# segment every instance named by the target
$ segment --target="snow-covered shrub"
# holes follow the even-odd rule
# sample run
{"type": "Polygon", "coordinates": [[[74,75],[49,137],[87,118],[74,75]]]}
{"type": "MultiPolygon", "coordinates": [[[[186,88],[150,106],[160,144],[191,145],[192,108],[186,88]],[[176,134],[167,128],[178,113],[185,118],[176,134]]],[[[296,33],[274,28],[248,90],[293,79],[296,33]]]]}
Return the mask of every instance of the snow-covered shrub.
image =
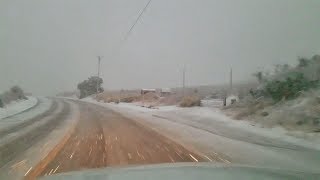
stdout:
{"type": "Polygon", "coordinates": [[[244,118],[259,122],[267,126],[281,125],[289,129],[295,129],[304,130],[310,132],[317,132],[320,127],[320,56],[316,55],[309,59],[305,58],[300,58],[297,66],[293,67],[279,65],[273,74],[261,73],[255,75],[258,79],[260,83],[257,89],[253,89],[247,94],[251,94],[226,110],[234,117],[237,119],[242,119],[244,118]]]}
{"type": "Polygon", "coordinates": [[[264,91],[266,92],[266,94],[270,95],[273,100],[278,101],[285,99],[287,100],[295,98],[299,96],[299,95],[302,91],[306,91],[312,88],[316,88],[319,84],[319,80],[311,81],[304,77],[304,74],[299,72],[300,73],[290,73],[291,76],[287,77],[286,79],[282,81],[278,80],[273,80],[269,81],[266,83],[264,91]]]}
{"type": "Polygon", "coordinates": [[[13,101],[19,100],[23,100],[27,99],[27,98],[24,93],[22,89],[18,86],[14,86],[8,91],[7,91],[0,95],[1,100],[3,104],[8,104],[13,101]]]}
{"type": "Polygon", "coordinates": [[[319,88],[320,82],[320,56],[315,54],[311,59],[303,58],[299,58],[298,61],[299,62],[297,66],[291,68],[287,65],[280,65],[276,66],[276,69],[274,74],[268,76],[261,72],[254,74],[257,78],[260,83],[260,85],[258,89],[250,91],[250,94],[256,98],[261,97],[270,97],[277,102],[283,99],[287,100],[297,98],[301,92],[306,91],[310,89],[314,89],[319,88]]]}
{"type": "Polygon", "coordinates": [[[102,78],[95,76],[93,76],[89,78],[88,79],[83,81],[77,85],[78,90],[79,88],[80,94],[80,99],[81,99],[94,94],[98,92],[99,93],[103,92],[104,90],[102,86],[103,80],[102,78]],[[97,88],[98,86],[98,90],[97,88]]]}

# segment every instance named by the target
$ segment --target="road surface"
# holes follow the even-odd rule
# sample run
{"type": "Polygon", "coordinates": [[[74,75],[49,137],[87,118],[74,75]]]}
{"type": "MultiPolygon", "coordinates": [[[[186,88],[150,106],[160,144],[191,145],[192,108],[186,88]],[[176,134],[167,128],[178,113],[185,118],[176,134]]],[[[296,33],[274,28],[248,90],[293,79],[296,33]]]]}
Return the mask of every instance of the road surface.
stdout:
{"type": "MultiPolygon", "coordinates": [[[[57,99],[52,99],[52,102],[48,109],[37,115],[29,119],[20,119],[13,125],[0,129],[0,178],[14,178],[23,176],[31,177],[31,174],[41,176],[58,173],[86,169],[113,166],[123,166],[127,165],[168,163],[179,162],[196,162],[209,161],[197,154],[186,149],[180,145],[131,119],[125,117],[109,109],[89,103],[69,100],[57,99]],[[36,164],[30,165],[25,165],[33,159],[29,156],[30,149],[32,154],[36,154],[43,151],[41,147],[46,147],[49,142],[53,139],[59,139],[60,137],[51,137],[51,132],[55,131],[67,125],[66,121],[72,114],[70,104],[76,105],[81,112],[74,130],[64,146],[63,145],[49,162],[39,169],[36,164]],[[22,171],[22,175],[16,176],[10,176],[19,172],[22,171]]],[[[23,117],[23,113],[18,116],[23,117]]],[[[41,108],[41,101],[39,105],[41,108]]]]}
{"type": "MultiPolygon", "coordinates": [[[[53,99],[51,105],[47,105],[47,109],[35,116],[30,116],[36,109],[17,115],[20,117],[11,117],[5,121],[1,121],[0,136],[0,179],[20,179],[25,176],[29,177],[44,176],[65,172],[104,167],[181,162],[199,162],[208,161],[230,163],[231,159],[233,163],[242,163],[254,166],[261,166],[267,164],[268,167],[282,167],[305,171],[317,171],[319,166],[319,151],[303,148],[271,139],[267,141],[256,141],[260,138],[222,124],[218,120],[214,126],[214,120],[184,117],[168,113],[144,113],[140,116],[132,112],[128,114],[126,109],[116,112],[117,108],[108,107],[108,108],[89,103],[63,99],[53,99]],[[66,134],[70,135],[59,149],[55,147],[66,134]],[[200,154],[185,148],[191,144],[200,154]],[[46,163],[41,164],[44,156],[50,157],[46,163]],[[26,117],[33,117],[28,119],[21,119],[24,113],[26,117]],[[54,149],[58,150],[54,154],[48,153],[54,149]],[[16,122],[9,124],[10,118],[16,122]],[[69,121],[72,116],[76,121],[69,121]],[[186,145],[182,147],[179,143],[186,145]]],[[[44,107],[41,101],[38,107],[44,107]]]]}
{"type": "Polygon", "coordinates": [[[61,123],[65,119],[68,114],[69,110],[69,105],[65,102],[60,102],[54,101],[49,109],[44,113],[40,114],[37,116],[28,120],[7,128],[2,129],[0,132],[0,167],[1,167],[13,160],[22,153],[43,138],[53,130],[53,129],[58,128],[61,123]]]}
{"type": "Polygon", "coordinates": [[[97,168],[111,166],[121,166],[135,164],[152,164],[159,163],[182,162],[194,162],[207,161],[206,159],[184,148],[180,145],[145,127],[131,119],[126,118],[118,113],[97,105],[78,102],[80,109],[80,118],[74,133],[66,144],[56,156],[41,173],[42,176],[50,175],[56,173],[92,168],[97,168]]]}

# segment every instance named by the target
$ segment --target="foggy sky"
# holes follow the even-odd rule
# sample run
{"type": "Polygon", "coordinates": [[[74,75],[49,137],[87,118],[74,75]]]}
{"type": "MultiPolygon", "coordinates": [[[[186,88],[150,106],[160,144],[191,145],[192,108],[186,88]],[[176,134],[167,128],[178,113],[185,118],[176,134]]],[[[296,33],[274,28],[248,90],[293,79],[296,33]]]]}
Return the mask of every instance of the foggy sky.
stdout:
{"type": "Polygon", "coordinates": [[[97,67],[97,55],[104,56],[101,66],[102,70],[101,74],[105,82],[103,86],[107,89],[146,87],[174,87],[181,86],[182,68],[184,63],[186,67],[186,85],[192,85],[219,84],[228,82],[228,71],[231,66],[234,70],[234,81],[244,81],[250,79],[255,71],[278,64],[288,63],[293,65],[299,55],[309,57],[316,53],[320,54],[320,0],[153,0],[143,16],[136,26],[126,42],[122,41],[127,32],[148,0],[42,0],[0,0],[0,91],[4,91],[13,85],[17,84],[27,91],[41,95],[52,95],[58,92],[75,89],[77,83],[92,75],[96,75],[97,67]]]}

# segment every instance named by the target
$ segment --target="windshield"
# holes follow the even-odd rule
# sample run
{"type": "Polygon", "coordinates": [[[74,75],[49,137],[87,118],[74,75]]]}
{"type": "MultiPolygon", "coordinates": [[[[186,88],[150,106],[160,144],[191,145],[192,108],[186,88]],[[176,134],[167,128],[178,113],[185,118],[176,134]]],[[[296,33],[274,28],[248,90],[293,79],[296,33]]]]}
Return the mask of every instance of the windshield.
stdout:
{"type": "Polygon", "coordinates": [[[320,89],[320,11],[320,1],[314,0],[303,1],[295,0],[237,0],[232,1],[218,0],[120,0],[93,1],[73,0],[29,1],[1,0],[0,8],[0,179],[31,179],[71,172],[107,168],[118,168],[191,163],[199,166],[204,163],[221,164],[226,167],[242,165],[259,168],[287,170],[308,173],[320,173],[320,89]]]}

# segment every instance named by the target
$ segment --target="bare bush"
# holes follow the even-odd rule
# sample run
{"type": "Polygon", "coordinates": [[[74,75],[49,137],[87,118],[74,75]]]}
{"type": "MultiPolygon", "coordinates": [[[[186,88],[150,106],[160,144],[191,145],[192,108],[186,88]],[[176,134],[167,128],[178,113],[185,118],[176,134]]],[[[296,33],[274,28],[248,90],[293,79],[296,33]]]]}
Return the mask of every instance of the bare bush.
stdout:
{"type": "Polygon", "coordinates": [[[111,103],[112,102],[118,104],[120,102],[118,98],[108,98],[106,101],[107,103],[111,103]]]}
{"type": "Polygon", "coordinates": [[[201,99],[199,97],[195,96],[187,96],[183,98],[179,105],[181,106],[179,107],[190,107],[197,106],[201,106],[201,99]]]}
{"type": "Polygon", "coordinates": [[[234,108],[238,107],[240,111],[234,116],[237,119],[242,119],[250,115],[255,115],[253,114],[259,115],[266,116],[268,115],[263,115],[261,114],[266,114],[267,112],[262,111],[267,107],[271,106],[273,103],[273,101],[265,99],[262,101],[257,101],[251,102],[246,105],[240,105],[236,103],[236,105],[232,107],[234,107],[234,108]]]}
{"type": "Polygon", "coordinates": [[[127,97],[124,97],[120,99],[120,102],[130,103],[134,102],[137,98],[136,96],[131,96],[127,97]]]}

